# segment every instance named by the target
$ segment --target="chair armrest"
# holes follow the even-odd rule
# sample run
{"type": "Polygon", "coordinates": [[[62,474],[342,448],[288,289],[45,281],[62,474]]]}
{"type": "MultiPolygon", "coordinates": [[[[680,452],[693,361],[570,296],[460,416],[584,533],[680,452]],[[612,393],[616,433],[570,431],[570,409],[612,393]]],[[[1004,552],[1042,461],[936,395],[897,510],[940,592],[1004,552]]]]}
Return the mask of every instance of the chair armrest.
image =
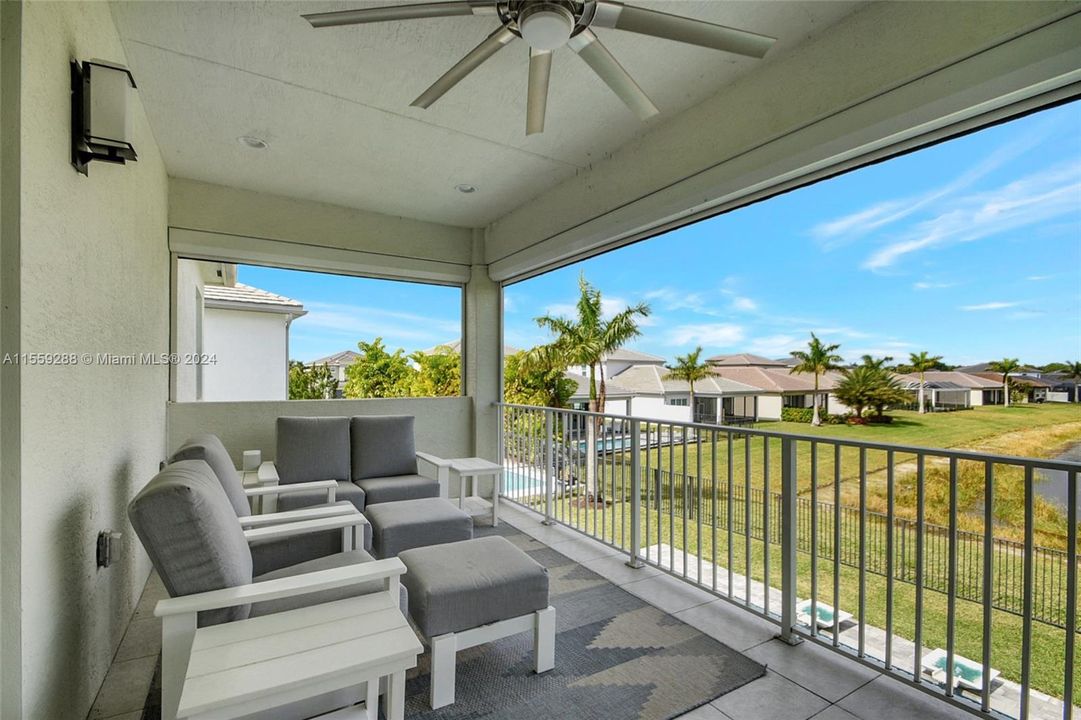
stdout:
{"type": "Polygon", "coordinates": [[[450,461],[428,453],[420,452],[416,452],[417,459],[431,466],[431,469],[418,463],[418,474],[424,477],[435,480],[440,484],[439,497],[446,499],[449,497],[449,481],[451,464],[450,461]]]}
{"type": "Polygon", "coordinates": [[[422,460],[438,468],[450,468],[451,461],[428,453],[420,452],[416,452],[416,457],[420,460],[422,460]]]}
{"type": "Polygon", "coordinates": [[[406,567],[397,557],[383,560],[356,564],[294,576],[162,600],[155,605],[154,616],[161,617],[193,613],[326,591],[380,579],[396,582],[399,577],[406,572],[406,567]]]}
{"type": "Polygon", "coordinates": [[[337,504],[326,506],[315,506],[289,511],[238,517],[241,527],[245,529],[296,522],[313,519],[346,515],[358,513],[357,509],[352,505],[337,504]]]}
{"type": "Polygon", "coordinates": [[[272,461],[265,461],[259,466],[257,475],[260,486],[270,484],[279,484],[279,476],[277,472],[276,467],[272,461]]]}
{"type": "Polygon", "coordinates": [[[281,539],[331,530],[339,530],[367,524],[367,519],[359,511],[345,515],[333,516],[254,528],[243,531],[245,538],[249,543],[281,539]]]}
{"type": "MultiPolygon", "coordinates": [[[[305,491],[325,489],[331,496],[337,488],[337,481],[333,480],[324,480],[301,483],[293,483],[282,485],[277,485],[264,487],[246,488],[245,493],[249,496],[280,495],[305,491]]],[[[329,497],[328,502],[333,502],[335,498],[329,497]]]]}

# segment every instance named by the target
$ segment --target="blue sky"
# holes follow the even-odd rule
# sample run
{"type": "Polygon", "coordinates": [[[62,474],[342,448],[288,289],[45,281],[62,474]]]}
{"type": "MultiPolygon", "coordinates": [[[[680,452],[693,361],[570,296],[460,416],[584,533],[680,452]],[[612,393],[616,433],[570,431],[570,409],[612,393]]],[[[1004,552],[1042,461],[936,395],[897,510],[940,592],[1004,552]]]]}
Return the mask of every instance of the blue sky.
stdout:
{"type": "MultiPolygon", "coordinates": [[[[603,292],[609,313],[635,302],[649,302],[653,312],[632,348],[670,358],[702,345],[706,353],[751,352],[775,358],[804,345],[811,331],[842,346],[841,353],[851,359],[866,353],[904,358],[911,351],[927,350],[957,365],[1010,356],[1035,364],[1081,358],[1081,102],[1075,102],[834,178],[506,288],[505,341],[523,348],[548,340],[532,320],[540,313],[571,314],[580,271],[603,292]]],[[[356,346],[356,340],[382,335],[390,346],[415,350],[459,337],[461,292],[451,288],[241,266],[239,281],[302,300],[310,314],[294,323],[291,338],[293,357],[308,360],[356,346]]]]}

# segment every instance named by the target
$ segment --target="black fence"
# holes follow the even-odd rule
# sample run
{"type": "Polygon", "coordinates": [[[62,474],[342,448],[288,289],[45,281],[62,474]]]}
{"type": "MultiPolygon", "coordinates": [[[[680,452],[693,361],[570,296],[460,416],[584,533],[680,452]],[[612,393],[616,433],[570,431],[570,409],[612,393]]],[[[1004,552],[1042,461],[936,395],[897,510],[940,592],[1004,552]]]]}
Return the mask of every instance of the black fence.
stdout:
{"type": "MultiPolygon", "coordinates": [[[[860,567],[860,509],[842,505],[838,515],[833,504],[819,501],[814,509],[809,497],[797,497],[798,551],[808,554],[815,550],[820,559],[832,562],[835,556],[834,521],[840,517],[840,563],[848,567],[860,567]],[[812,538],[812,513],[817,513],[817,538],[812,538]]],[[[696,477],[654,469],[648,502],[651,509],[727,529],[728,502],[727,487],[718,484],[715,508],[713,486],[709,478],[701,488],[696,477]]],[[[1059,627],[1065,627],[1068,558],[1065,550],[1033,546],[1033,619],[1059,627]]],[[[993,537],[991,546],[993,572],[990,603],[997,610],[1023,615],[1024,543],[993,537]]],[[[983,534],[957,530],[956,597],[983,603],[983,534]]],[[[924,522],[923,531],[923,587],[942,593],[948,592],[949,528],[924,522]]],[[[917,523],[912,520],[893,518],[893,575],[896,581],[917,584],[917,523]]],[[[887,571],[887,537],[891,529],[887,514],[869,511],[865,515],[865,571],[885,578],[887,571]]],[[[764,539],[764,499],[762,489],[751,488],[751,529],[747,531],[745,487],[733,486],[733,532],[759,540],[764,539]]],[[[770,543],[781,541],[781,494],[770,492],[770,543]]],[[[647,488],[642,488],[642,503],[645,508],[647,488]]]]}

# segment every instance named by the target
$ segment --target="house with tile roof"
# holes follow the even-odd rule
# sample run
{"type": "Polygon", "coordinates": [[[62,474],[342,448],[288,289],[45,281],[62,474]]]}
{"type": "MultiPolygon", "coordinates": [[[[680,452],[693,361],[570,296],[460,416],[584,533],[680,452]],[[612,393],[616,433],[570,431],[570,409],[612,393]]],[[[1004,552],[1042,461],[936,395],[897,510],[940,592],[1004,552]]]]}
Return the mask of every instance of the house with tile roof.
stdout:
{"type": "MultiPolygon", "coordinates": [[[[929,371],[924,373],[925,397],[931,408],[953,409],[986,405],[1004,404],[1004,397],[1001,379],[990,379],[976,374],[957,371],[929,371]]],[[[905,389],[918,391],[920,380],[918,373],[897,375],[905,389]]]]}
{"type": "Polygon", "coordinates": [[[231,401],[288,400],[289,327],[293,321],[307,314],[302,302],[236,281],[235,264],[183,259],[177,263],[177,309],[176,345],[179,356],[198,355],[207,360],[201,363],[180,362],[174,367],[177,400],[231,401]]]}

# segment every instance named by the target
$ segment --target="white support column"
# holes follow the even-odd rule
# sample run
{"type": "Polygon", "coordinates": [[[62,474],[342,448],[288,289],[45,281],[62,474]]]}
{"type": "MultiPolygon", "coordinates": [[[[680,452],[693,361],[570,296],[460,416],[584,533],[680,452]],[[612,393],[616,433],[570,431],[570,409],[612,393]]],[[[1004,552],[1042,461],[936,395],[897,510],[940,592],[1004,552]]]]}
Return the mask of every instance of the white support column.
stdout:
{"type": "MultiPolygon", "coordinates": [[[[474,415],[474,455],[495,462],[503,462],[498,456],[498,409],[492,405],[502,398],[502,293],[499,284],[489,278],[487,265],[483,264],[483,232],[477,229],[474,234],[473,262],[470,279],[466,286],[464,299],[463,376],[465,394],[473,399],[474,415]]],[[[478,493],[486,495],[486,487],[478,493]]]]}
{"type": "Polygon", "coordinates": [[[550,606],[535,613],[534,642],[534,658],[535,672],[539,674],[554,669],[555,641],[555,608],[550,606]]]}
{"type": "Polygon", "coordinates": [[[455,686],[457,637],[453,632],[430,639],[431,659],[430,682],[430,705],[434,710],[453,703],[455,699],[455,686]]]}

